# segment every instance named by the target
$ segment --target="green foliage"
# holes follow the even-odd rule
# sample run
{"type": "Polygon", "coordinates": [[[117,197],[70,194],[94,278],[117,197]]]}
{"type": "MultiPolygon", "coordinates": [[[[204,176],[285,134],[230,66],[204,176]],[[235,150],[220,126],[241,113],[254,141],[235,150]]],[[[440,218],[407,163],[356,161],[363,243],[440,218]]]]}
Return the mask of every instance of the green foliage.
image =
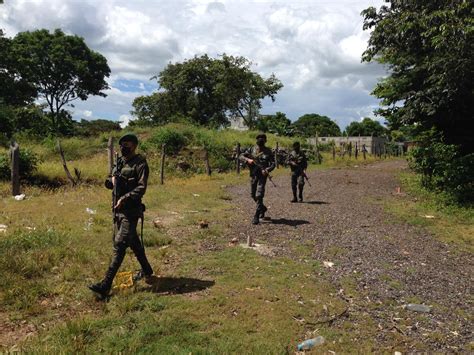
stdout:
{"type": "Polygon", "coordinates": [[[463,202],[470,202],[474,201],[474,153],[462,155],[458,146],[443,143],[439,136],[431,133],[424,136],[419,146],[414,148],[411,154],[410,166],[417,172],[422,174],[421,182],[424,187],[438,190],[439,191],[443,190],[450,194],[456,201],[463,202]]]}
{"type": "Polygon", "coordinates": [[[297,119],[293,124],[294,129],[295,133],[304,137],[314,137],[317,131],[319,136],[340,136],[341,132],[339,127],[336,122],[332,121],[329,117],[316,114],[305,114],[297,119]]]}
{"type": "MultiPolygon", "coordinates": [[[[37,169],[39,163],[39,159],[37,155],[28,149],[20,149],[20,162],[19,166],[20,174],[20,178],[25,179],[30,178],[37,169]]],[[[8,153],[4,153],[3,155],[0,155],[0,180],[9,180],[11,177],[11,160],[8,153]]]]}
{"type": "Polygon", "coordinates": [[[363,56],[364,61],[377,61],[387,66],[391,74],[379,82],[373,93],[382,100],[383,109],[378,112],[388,119],[391,129],[396,129],[400,126],[416,124],[424,130],[434,128],[443,135],[446,144],[459,145],[461,154],[474,152],[474,136],[468,127],[472,127],[472,102],[474,102],[474,92],[472,88],[472,79],[474,75],[474,3],[470,1],[432,1],[417,0],[413,1],[391,1],[389,5],[382,6],[378,12],[373,6],[363,11],[365,29],[371,29],[369,45],[363,56]]]}
{"type": "Polygon", "coordinates": [[[159,148],[165,143],[165,150],[167,154],[177,154],[186,144],[186,138],[184,134],[178,130],[171,127],[167,127],[160,129],[156,132],[153,135],[150,139],[149,142],[159,148]]]}
{"type": "Polygon", "coordinates": [[[367,117],[360,122],[353,121],[347,126],[345,131],[348,136],[369,136],[380,137],[385,135],[387,131],[386,128],[381,125],[378,121],[371,119],[367,117]]]}
{"type": "Polygon", "coordinates": [[[19,74],[19,69],[18,62],[12,52],[12,40],[5,37],[3,32],[0,28],[0,104],[4,104],[14,106],[19,106],[31,103],[37,95],[35,88],[23,78],[19,74]]]}
{"type": "Polygon", "coordinates": [[[267,97],[274,101],[276,93],[282,88],[281,82],[272,74],[267,80],[251,70],[251,62],[243,57],[236,57],[224,55],[218,60],[204,55],[179,63],[170,64],[156,77],[162,90],[149,96],[144,96],[136,98],[133,103],[134,109],[133,113],[139,118],[133,125],[162,125],[184,117],[196,124],[217,127],[228,124],[227,117],[228,112],[243,117],[247,124],[252,127],[256,119],[258,111],[261,107],[261,100],[267,97]]]}
{"type": "Polygon", "coordinates": [[[255,128],[260,131],[265,132],[274,133],[281,136],[290,136],[292,133],[291,121],[287,118],[285,114],[281,112],[277,112],[276,114],[272,115],[260,115],[257,121],[256,120],[255,128]]]}
{"type": "Polygon", "coordinates": [[[9,138],[12,136],[14,128],[14,121],[15,113],[12,107],[4,105],[0,102],[0,145],[5,145],[9,138]]]}
{"type": "Polygon", "coordinates": [[[111,74],[105,58],[100,54],[89,49],[81,37],[73,35],[67,35],[58,29],[51,33],[47,30],[38,30],[31,32],[20,32],[11,40],[10,53],[17,64],[18,72],[22,80],[27,82],[37,93],[39,98],[45,100],[50,111],[51,125],[56,133],[68,133],[72,124],[70,117],[64,109],[73,101],[78,99],[85,100],[91,95],[107,96],[101,91],[109,88],[105,78],[111,74]]]}

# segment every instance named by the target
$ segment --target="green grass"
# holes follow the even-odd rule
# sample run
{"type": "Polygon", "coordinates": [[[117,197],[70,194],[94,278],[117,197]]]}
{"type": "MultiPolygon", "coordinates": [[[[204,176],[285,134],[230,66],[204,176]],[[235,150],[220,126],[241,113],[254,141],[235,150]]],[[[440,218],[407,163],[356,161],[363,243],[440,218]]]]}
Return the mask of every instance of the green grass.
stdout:
{"type": "MultiPolygon", "coordinates": [[[[0,181],[0,223],[8,226],[6,234],[0,236],[0,254],[9,256],[0,259],[1,286],[0,293],[1,312],[18,325],[19,346],[23,351],[57,352],[100,352],[221,353],[283,353],[294,350],[297,343],[316,334],[324,335],[328,341],[320,350],[344,351],[356,348],[363,353],[373,348],[372,335],[376,328],[368,317],[357,320],[363,327],[355,327],[349,319],[337,331],[326,324],[318,325],[311,324],[332,314],[339,314],[346,304],[335,295],[337,291],[326,279],[319,264],[303,260],[310,245],[293,245],[303,256],[298,260],[264,257],[252,251],[229,246],[227,221],[234,213],[232,199],[224,187],[248,182],[248,172],[206,175],[177,173],[173,165],[180,158],[168,158],[165,185],[159,185],[159,155],[156,147],[147,147],[146,155],[151,167],[150,184],[144,200],[147,208],[144,230],[147,254],[156,272],[175,283],[185,278],[191,283],[210,283],[200,292],[170,293],[151,289],[143,284],[118,293],[107,304],[97,302],[85,286],[102,278],[112,253],[111,236],[110,192],[101,186],[107,172],[106,135],[88,140],[74,138],[61,140],[71,170],[75,167],[81,170],[85,182],[73,188],[66,185],[52,189],[30,185],[21,186],[28,199],[18,202],[9,197],[9,183],[0,181]],[[35,325],[40,330],[36,337],[22,338],[22,322],[35,325]],[[367,335],[366,340],[354,345],[352,339],[354,333],[367,335]],[[202,219],[210,222],[209,229],[200,229],[197,224],[202,219]],[[153,219],[160,219],[160,228],[154,228],[153,219]],[[86,208],[92,208],[96,214],[87,214],[86,208]],[[207,249],[210,243],[216,248],[207,249]]],[[[203,137],[209,137],[217,155],[222,147],[231,148],[238,141],[244,146],[254,144],[255,132],[238,132],[226,130],[217,133],[198,128],[180,127],[188,138],[188,152],[203,137]]],[[[34,150],[42,160],[37,173],[45,181],[66,180],[53,141],[20,142],[21,146],[34,150]]],[[[345,158],[333,161],[330,154],[323,153],[323,163],[309,168],[349,167],[372,162],[376,159],[370,156],[366,161],[345,158]]],[[[269,146],[289,147],[292,139],[269,135],[269,146]]],[[[136,270],[139,266],[130,252],[125,259],[121,270],[136,270]]],[[[137,133],[145,143],[156,130],[138,129],[137,133]]],[[[356,286],[351,279],[343,284],[349,294],[356,294],[356,286]]],[[[13,340],[0,337],[7,351],[13,340]]],[[[273,175],[289,174],[287,169],[277,169],[273,175]]],[[[343,249],[334,248],[334,254],[343,253],[343,249]]],[[[204,163],[199,158],[194,157],[196,165],[204,163]]]]}
{"type": "MultiPolygon", "coordinates": [[[[200,292],[178,293],[159,291],[140,283],[135,288],[118,292],[108,303],[97,302],[85,286],[103,277],[112,252],[109,201],[109,191],[97,185],[46,191],[33,187],[26,187],[27,200],[21,201],[4,197],[0,202],[0,223],[8,225],[7,233],[2,236],[0,247],[1,255],[12,255],[0,261],[1,274],[0,301],[4,312],[15,322],[33,324],[40,330],[37,336],[22,340],[17,346],[26,352],[100,352],[221,353],[283,353],[294,350],[297,343],[317,333],[325,336],[328,341],[320,350],[340,351],[354,348],[352,332],[372,333],[374,329],[369,318],[362,320],[365,330],[355,329],[348,320],[341,329],[332,329],[329,324],[310,325],[318,320],[327,318],[326,307],[330,315],[339,313],[346,307],[345,302],[334,295],[338,292],[324,277],[324,272],[318,263],[261,256],[253,251],[229,246],[224,221],[234,213],[225,186],[247,182],[247,174],[233,174],[197,175],[190,178],[175,178],[168,180],[164,186],[152,184],[144,199],[148,209],[145,227],[145,240],[148,256],[156,271],[170,282],[179,282],[180,278],[187,278],[188,282],[208,283],[200,292]],[[210,222],[209,229],[200,229],[197,224],[202,218],[210,222]],[[157,217],[163,222],[161,228],[155,228],[151,221],[157,217]],[[86,212],[86,206],[97,212],[91,215],[86,212]],[[208,243],[216,245],[216,249],[206,249],[208,243]]],[[[135,270],[139,267],[129,251],[121,270],[135,270]]],[[[357,349],[365,351],[373,348],[372,338],[368,335],[365,341],[357,344],[357,349]]],[[[12,343],[10,338],[2,350],[8,350],[12,343]]],[[[288,173],[283,168],[277,174],[288,173]]]]}
{"type": "Polygon", "coordinates": [[[472,207],[462,206],[451,203],[443,195],[433,191],[429,191],[421,187],[419,176],[413,173],[404,173],[400,175],[402,187],[402,191],[407,193],[407,197],[401,197],[386,204],[386,208],[397,217],[414,225],[426,228],[441,241],[454,245],[460,250],[467,251],[472,253],[474,250],[474,210],[472,207]],[[432,216],[435,218],[428,218],[425,216],[432,216]]]}

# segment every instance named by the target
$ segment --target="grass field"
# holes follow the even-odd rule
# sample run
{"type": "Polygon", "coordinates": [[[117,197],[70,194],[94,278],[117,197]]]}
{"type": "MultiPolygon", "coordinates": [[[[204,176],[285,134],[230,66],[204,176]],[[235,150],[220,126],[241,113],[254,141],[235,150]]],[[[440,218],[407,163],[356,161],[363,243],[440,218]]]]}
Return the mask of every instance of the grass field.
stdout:
{"type": "MultiPolygon", "coordinates": [[[[213,173],[211,177],[201,174],[179,174],[170,164],[166,172],[165,186],[159,185],[159,151],[149,145],[146,149],[146,155],[151,167],[150,184],[144,201],[147,206],[145,229],[145,242],[148,256],[157,273],[163,277],[156,288],[139,283],[131,289],[119,291],[107,303],[97,302],[86,286],[102,278],[112,254],[111,233],[110,192],[101,185],[107,173],[106,135],[88,140],[73,138],[61,141],[70,167],[82,170],[83,183],[73,188],[65,184],[64,173],[52,141],[23,141],[22,147],[34,151],[41,159],[36,175],[44,181],[60,181],[63,186],[46,189],[26,184],[21,187],[27,198],[22,202],[9,197],[9,183],[0,182],[0,223],[7,226],[6,232],[0,232],[0,254],[0,271],[3,281],[0,287],[0,350],[16,350],[50,352],[115,352],[210,353],[284,353],[294,350],[298,342],[316,334],[326,336],[329,350],[338,351],[351,347],[351,331],[373,333],[375,325],[369,320],[356,330],[348,320],[344,332],[316,322],[344,311],[345,302],[336,296],[337,291],[324,279],[325,269],[316,261],[296,261],[281,257],[269,258],[230,244],[225,232],[233,227],[227,222],[234,212],[231,198],[225,190],[228,185],[247,183],[248,172],[213,173]],[[210,221],[209,229],[199,229],[200,220],[210,221]],[[158,228],[151,222],[159,218],[158,228]]],[[[210,138],[215,146],[252,145],[255,133],[224,131],[210,138]]],[[[324,152],[322,165],[312,165],[310,169],[353,166],[376,161],[373,157],[363,160],[333,158],[324,152]]],[[[130,251],[120,271],[133,271],[139,268],[130,251]]],[[[293,140],[269,135],[269,147],[279,142],[280,147],[290,146],[293,140]]],[[[361,351],[370,349],[374,346],[369,335],[366,342],[356,345],[361,351]]],[[[145,143],[152,133],[139,131],[145,143]]],[[[278,169],[274,175],[287,174],[287,169],[278,169]]],[[[208,134],[205,130],[194,134],[194,138],[208,134]]],[[[219,152],[211,150],[211,164],[219,152]]],[[[301,245],[294,244],[295,250],[302,250],[301,245]]],[[[187,142],[190,149],[195,142],[187,142]]]]}
{"type": "MultiPolygon", "coordinates": [[[[266,258],[252,251],[229,245],[226,230],[231,227],[225,222],[233,212],[231,197],[226,192],[226,186],[247,181],[247,170],[238,177],[235,173],[192,176],[188,178],[169,177],[164,186],[158,185],[156,172],[152,173],[151,184],[144,201],[148,208],[145,226],[145,242],[149,258],[158,273],[164,277],[158,287],[153,288],[140,283],[132,289],[121,291],[107,303],[97,302],[85,285],[102,278],[111,256],[111,229],[108,191],[97,183],[47,190],[29,186],[22,187],[28,199],[20,202],[5,196],[1,201],[0,223],[9,226],[0,240],[0,254],[12,256],[0,260],[0,268],[3,282],[0,287],[1,315],[15,331],[4,331],[0,341],[4,350],[20,348],[27,351],[63,352],[128,351],[154,351],[180,353],[284,353],[295,348],[297,343],[317,333],[325,336],[335,351],[349,346],[351,325],[347,324],[347,332],[334,331],[324,325],[310,326],[298,319],[312,320],[323,319],[339,313],[344,309],[344,302],[335,295],[337,291],[324,279],[324,270],[319,263],[296,261],[283,258],[266,258]],[[210,222],[209,229],[199,229],[198,222],[203,219],[210,222]],[[160,219],[160,227],[156,229],[150,221],[160,219]],[[86,208],[93,210],[94,214],[87,213],[86,208]],[[209,243],[218,247],[209,249],[209,243]]],[[[106,174],[106,168],[97,169],[106,160],[103,152],[76,161],[101,178],[106,174]]],[[[325,159],[324,163],[311,169],[353,165],[362,162],[325,159]]],[[[54,161],[45,161],[40,168],[51,174],[61,173],[54,161]]],[[[120,270],[136,270],[138,265],[130,253],[120,270]]],[[[360,349],[370,349],[372,345],[369,337],[366,344],[359,344],[360,349]]],[[[1,187],[5,194],[9,186],[4,182],[1,187]]],[[[275,174],[286,174],[287,169],[279,169],[275,174]]],[[[372,329],[368,322],[366,330],[372,329]]]]}
{"type": "Polygon", "coordinates": [[[473,238],[474,232],[474,209],[471,207],[458,205],[450,203],[446,197],[435,191],[429,191],[421,187],[419,176],[410,172],[400,174],[400,178],[402,185],[402,190],[407,193],[407,197],[386,204],[387,210],[396,216],[412,224],[428,229],[431,233],[444,242],[456,245],[457,249],[468,251],[472,253],[474,250],[473,238]]]}

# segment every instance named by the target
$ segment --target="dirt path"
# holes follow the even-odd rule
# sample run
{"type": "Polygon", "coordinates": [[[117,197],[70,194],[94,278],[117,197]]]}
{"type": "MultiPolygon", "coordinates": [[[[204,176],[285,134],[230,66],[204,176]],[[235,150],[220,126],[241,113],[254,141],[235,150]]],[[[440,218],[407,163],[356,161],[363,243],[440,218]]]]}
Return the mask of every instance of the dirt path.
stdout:
{"type": "MultiPolygon", "coordinates": [[[[472,255],[458,252],[451,247],[437,240],[426,231],[396,220],[384,211],[383,204],[395,198],[394,193],[398,185],[397,173],[407,167],[403,161],[385,161],[369,166],[347,169],[337,169],[311,172],[310,177],[313,187],[306,185],[305,204],[290,204],[291,194],[288,176],[273,179],[280,188],[276,189],[268,184],[265,203],[269,208],[268,215],[273,219],[252,227],[250,221],[254,211],[254,203],[249,199],[248,186],[237,186],[232,188],[237,218],[234,224],[233,234],[243,243],[249,234],[253,235],[256,241],[275,248],[276,254],[289,256],[296,259],[311,258],[321,261],[331,261],[335,265],[322,273],[340,290],[340,294],[349,304],[349,321],[356,324],[368,318],[376,325],[375,341],[385,349],[400,347],[413,350],[469,351],[472,347],[472,312],[473,306],[472,291],[474,267],[472,255]],[[407,303],[421,303],[432,306],[431,313],[418,313],[404,309],[407,303]],[[307,249],[307,253],[303,252],[295,244],[307,249]],[[352,283],[354,290],[349,290],[352,283]]],[[[341,327],[346,318],[333,322],[332,327],[341,327]]],[[[362,335],[354,334],[354,341],[362,335]]]]}

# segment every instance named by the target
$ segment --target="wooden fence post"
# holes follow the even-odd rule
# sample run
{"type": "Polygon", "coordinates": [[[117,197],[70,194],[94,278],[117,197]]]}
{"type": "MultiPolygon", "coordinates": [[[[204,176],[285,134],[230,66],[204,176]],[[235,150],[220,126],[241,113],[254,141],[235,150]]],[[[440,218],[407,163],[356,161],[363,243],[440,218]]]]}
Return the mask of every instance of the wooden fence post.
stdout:
{"type": "Polygon", "coordinates": [[[319,164],[323,163],[322,162],[320,158],[318,143],[319,145],[319,139],[318,132],[316,132],[315,141],[316,145],[315,143],[315,152],[317,160],[317,163],[319,164]]]}
{"type": "Polygon", "coordinates": [[[163,185],[164,183],[164,173],[165,155],[165,144],[162,144],[161,155],[160,175],[160,184],[163,185]]]}
{"type": "Polygon", "coordinates": [[[277,169],[279,168],[278,155],[279,148],[279,144],[280,143],[276,142],[275,155],[274,160],[275,158],[275,164],[277,165],[275,165],[277,169]]]}
{"type": "Polygon", "coordinates": [[[335,142],[332,147],[332,156],[334,162],[336,158],[336,153],[335,142]]]}
{"type": "Polygon", "coordinates": [[[355,158],[357,161],[358,157],[358,151],[359,147],[357,142],[355,142],[355,158]]]}
{"type": "Polygon", "coordinates": [[[109,171],[109,175],[113,174],[112,173],[114,162],[114,137],[109,137],[107,148],[108,154],[108,161],[109,171]]]}
{"type": "Polygon", "coordinates": [[[209,155],[208,150],[209,149],[205,148],[205,156],[204,156],[206,168],[206,172],[208,176],[211,176],[212,171],[211,170],[209,159],[209,155]]]}
{"type": "Polygon", "coordinates": [[[352,142],[349,142],[348,145],[348,151],[349,157],[351,160],[352,156],[352,142]]]}
{"type": "Polygon", "coordinates": [[[11,168],[11,177],[12,195],[15,196],[20,194],[20,184],[19,163],[20,157],[19,146],[14,140],[11,144],[10,148],[11,168]]]}
{"type": "Polygon", "coordinates": [[[362,145],[363,159],[366,160],[366,150],[367,152],[366,145],[364,144],[362,145]]]}
{"type": "Polygon", "coordinates": [[[241,148],[240,143],[237,143],[236,150],[236,170],[237,174],[240,174],[240,159],[239,159],[241,152],[241,148]]]}
{"type": "Polygon", "coordinates": [[[72,176],[67,166],[67,164],[65,158],[64,153],[61,146],[59,138],[57,141],[57,145],[58,149],[62,162],[63,168],[66,174],[66,175],[72,186],[76,186],[76,182],[72,176]]]}

